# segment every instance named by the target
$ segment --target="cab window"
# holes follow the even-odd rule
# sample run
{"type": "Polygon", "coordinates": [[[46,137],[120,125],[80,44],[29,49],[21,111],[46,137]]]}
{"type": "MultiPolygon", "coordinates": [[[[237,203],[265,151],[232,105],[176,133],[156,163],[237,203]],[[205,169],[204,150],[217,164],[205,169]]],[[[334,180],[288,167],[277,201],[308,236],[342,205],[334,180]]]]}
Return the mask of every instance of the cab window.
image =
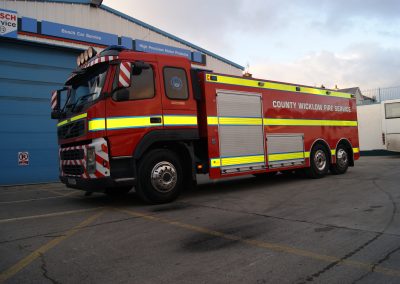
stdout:
{"type": "Polygon", "coordinates": [[[152,68],[146,69],[139,69],[134,67],[132,68],[131,85],[129,88],[129,100],[133,100],[148,99],[155,97],[154,82],[154,74],[152,68]]]}
{"type": "Polygon", "coordinates": [[[163,71],[164,77],[164,84],[166,95],[168,98],[176,100],[184,100],[188,99],[189,94],[188,90],[188,86],[186,73],[184,69],[171,67],[165,67],[163,71]]]}

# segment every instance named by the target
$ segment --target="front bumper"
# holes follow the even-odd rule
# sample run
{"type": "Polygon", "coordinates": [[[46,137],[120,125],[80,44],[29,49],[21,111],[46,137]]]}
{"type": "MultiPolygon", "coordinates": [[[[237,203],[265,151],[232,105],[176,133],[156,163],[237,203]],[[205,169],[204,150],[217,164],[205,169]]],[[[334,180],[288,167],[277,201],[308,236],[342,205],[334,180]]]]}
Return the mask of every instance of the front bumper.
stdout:
{"type": "Polygon", "coordinates": [[[106,188],[111,188],[127,186],[135,186],[135,179],[123,179],[115,180],[110,177],[99,178],[93,179],[88,179],[77,177],[59,176],[62,183],[66,184],[67,187],[71,188],[78,189],[90,192],[105,192],[106,188]]]}

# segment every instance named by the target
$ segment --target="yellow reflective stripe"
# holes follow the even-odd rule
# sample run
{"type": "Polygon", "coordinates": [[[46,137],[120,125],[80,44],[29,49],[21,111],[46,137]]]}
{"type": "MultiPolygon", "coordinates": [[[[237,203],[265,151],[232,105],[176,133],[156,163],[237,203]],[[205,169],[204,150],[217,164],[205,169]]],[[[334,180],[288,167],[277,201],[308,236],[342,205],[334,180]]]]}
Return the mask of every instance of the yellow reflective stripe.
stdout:
{"type": "MultiPolygon", "coordinates": [[[[233,157],[221,158],[214,158],[210,159],[210,163],[212,168],[224,166],[228,166],[248,164],[265,162],[264,155],[256,155],[252,156],[233,157]]],[[[306,158],[310,158],[310,154],[309,150],[304,152],[282,153],[274,154],[268,154],[268,161],[272,162],[299,159],[306,158]]],[[[332,156],[336,155],[336,150],[331,148],[331,154],[332,156]]],[[[353,148],[353,153],[359,153],[359,148],[353,148]]]]}
{"type": "Polygon", "coordinates": [[[224,125],[262,125],[263,121],[262,118],[255,118],[235,117],[215,117],[209,116],[208,118],[207,116],[207,121],[208,125],[219,125],[217,124],[224,125]]]}
{"type": "Polygon", "coordinates": [[[353,148],[353,153],[359,153],[359,148],[353,148]]]}
{"type": "Polygon", "coordinates": [[[334,120],[318,120],[296,119],[282,119],[268,118],[264,118],[264,124],[267,125],[275,125],[296,126],[349,126],[356,126],[358,125],[357,121],[334,120]]]}
{"type": "Polygon", "coordinates": [[[268,156],[268,160],[272,162],[273,161],[279,161],[288,160],[301,159],[305,157],[304,152],[294,152],[292,153],[287,153],[273,154],[269,154],[268,156]]]}
{"type": "Polygon", "coordinates": [[[83,113],[83,114],[78,115],[65,120],[58,123],[57,126],[62,126],[66,124],[80,119],[85,118],[87,117],[87,113],[83,113]]]}
{"type": "Polygon", "coordinates": [[[221,163],[221,159],[219,158],[213,158],[215,159],[211,159],[211,167],[220,167],[221,163]]]}
{"type": "Polygon", "coordinates": [[[208,125],[261,125],[263,124],[272,126],[274,125],[297,126],[356,126],[358,125],[357,121],[327,120],[322,120],[300,119],[287,119],[265,118],[263,120],[260,118],[228,117],[224,117],[208,116],[207,121],[208,125]]]}
{"type": "Polygon", "coordinates": [[[99,118],[101,119],[94,119],[89,121],[88,124],[89,131],[96,131],[105,130],[106,122],[105,124],[105,119],[99,118]]]}
{"type": "Polygon", "coordinates": [[[213,117],[209,116],[208,115],[207,120],[208,125],[218,125],[218,117],[213,117]]]}
{"type": "Polygon", "coordinates": [[[197,116],[172,115],[168,115],[164,116],[158,115],[154,115],[152,116],[123,117],[114,117],[105,119],[101,118],[94,119],[89,121],[89,131],[95,131],[104,130],[107,124],[107,129],[111,130],[115,130],[127,128],[135,128],[152,127],[165,125],[166,126],[186,126],[190,125],[197,126],[197,116]],[[150,120],[152,117],[160,118],[162,122],[156,123],[151,123],[150,120]]]}
{"type": "Polygon", "coordinates": [[[295,90],[298,86],[280,83],[253,80],[241,78],[210,74],[206,74],[206,80],[207,82],[227,84],[259,88],[265,89],[269,89],[283,91],[288,91],[292,92],[319,95],[338,97],[351,99],[351,94],[328,90],[309,87],[299,87],[300,91],[295,90]],[[212,78],[216,80],[212,80],[212,78]]]}
{"type": "Polygon", "coordinates": [[[162,122],[158,123],[150,123],[150,118],[153,117],[160,117],[161,119],[161,116],[145,116],[141,117],[139,116],[137,117],[125,117],[111,118],[107,118],[107,129],[113,130],[127,128],[138,128],[147,127],[158,126],[162,126],[162,122]]]}
{"type": "Polygon", "coordinates": [[[265,162],[264,155],[254,155],[250,156],[231,157],[215,158],[211,159],[211,167],[230,166],[237,165],[241,165],[259,163],[263,163],[265,162]]]}
{"type": "Polygon", "coordinates": [[[226,117],[219,117],[219,124],[222,125],[262,125],[263,121],[262,122],[262,118],[244,118],[226,117]]]}
{"type": "Polygon", "coordinates": [[[164,121],[164,125],[173,125],[171,126],[178,125],[186,126],[191,125],[196,126],[197,124],[197,117],[195,116],[176,115],[175,115],[165,115],[164,117],[163,115],[164,121]]]}

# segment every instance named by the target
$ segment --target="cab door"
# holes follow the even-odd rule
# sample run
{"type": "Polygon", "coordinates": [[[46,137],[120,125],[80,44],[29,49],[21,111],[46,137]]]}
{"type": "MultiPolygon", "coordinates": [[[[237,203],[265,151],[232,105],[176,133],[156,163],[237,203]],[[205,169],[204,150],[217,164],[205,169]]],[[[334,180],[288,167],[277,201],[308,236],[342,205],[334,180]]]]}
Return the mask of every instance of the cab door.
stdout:
{"type": "Polygon", "coordinates": [[[197,109],[196,102],[193,96],[191,79],[190,76],[190,63],[183,58],[174,58],[174,60],[168,59],[160,60],[159,71],[161,78],[160,82],[163,92],[162,96],[163,120],[163,124],[165,128],[178,127],[193,128],[197,128],[197,109]]]}
{"type": "MultiPolygon", "coordinates": [[[[130,63],[131,67],[130,86],[113,92],[107,100],[106,109],[106,125],[107,135],[112,151],[111,156],[131,156],[136,146],[145,134],[153,130],[162,129],[162,115],[161,92],[157,82],[159,77],[157,66],[154,62],[144,62],[149,64],[150,68],[136,68],[133,62],[130,63]],[[123,92],[123,96],[117,94],[123,92]]],[[[118,77],[119,73],[117,69],[116,75],[114,80],[118,83],[118,77]]]]}

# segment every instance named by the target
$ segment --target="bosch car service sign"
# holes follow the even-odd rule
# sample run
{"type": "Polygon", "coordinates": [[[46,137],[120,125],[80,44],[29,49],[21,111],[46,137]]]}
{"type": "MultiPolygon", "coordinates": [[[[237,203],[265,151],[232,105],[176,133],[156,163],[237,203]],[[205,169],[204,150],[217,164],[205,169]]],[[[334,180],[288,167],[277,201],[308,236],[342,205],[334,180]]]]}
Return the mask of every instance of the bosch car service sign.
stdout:
{"type": "Polygon", "coordinates": [[[0,36],[5,37],[17,38],[18,18],[17,12],[3,9],[0,9],[0,36]]]}

